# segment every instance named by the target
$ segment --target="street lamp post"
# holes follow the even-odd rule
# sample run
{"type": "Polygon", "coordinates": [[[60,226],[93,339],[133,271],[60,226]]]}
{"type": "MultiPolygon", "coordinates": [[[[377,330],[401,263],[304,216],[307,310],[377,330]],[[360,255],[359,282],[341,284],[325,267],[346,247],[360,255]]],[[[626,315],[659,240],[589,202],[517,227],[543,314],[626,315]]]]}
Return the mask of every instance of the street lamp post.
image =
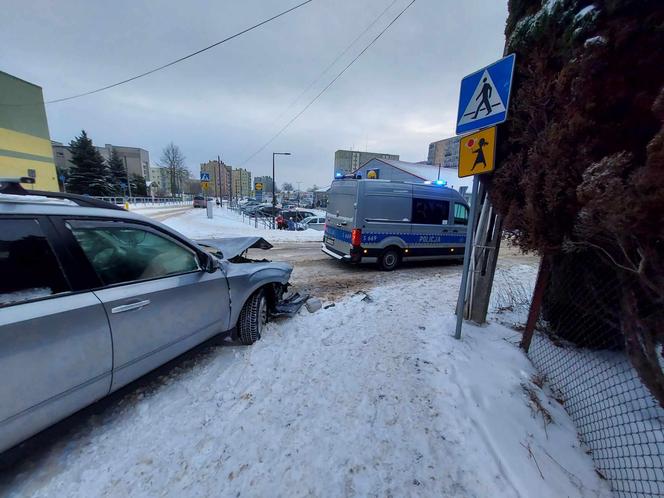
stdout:
{"type": "Polygon", "coordinates": [[[126,173],[127,182],[129,198],[131,198],[131,188],[130,184],[129,173],[128,169],[127,160],[126,156],[123,156],[126,173]]]}
{"type": "Polygon", "coordinates": [[[275,155],[291,155],[291,152],[273,152],[272,169],[272,180],[273,184],[272,189],[272,211],[273,213],[272,218],[273,230],[275,227],[276,205],[276,184],[277,186],[275,175],[275,155]]]}

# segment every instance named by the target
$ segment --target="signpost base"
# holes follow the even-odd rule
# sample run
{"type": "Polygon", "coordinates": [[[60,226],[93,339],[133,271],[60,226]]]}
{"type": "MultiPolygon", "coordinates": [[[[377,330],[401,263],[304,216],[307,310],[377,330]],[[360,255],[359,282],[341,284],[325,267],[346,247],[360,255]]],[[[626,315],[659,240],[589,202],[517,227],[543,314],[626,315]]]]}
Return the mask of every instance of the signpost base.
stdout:
{"type": "Polygon", "coordinates": [[[467,230],[464,253],[464,262],[461,282],[456,309],[456,326],[454,338],[461,339],[461,331],[463,319],[466,292],[471,255],[472,242],[474,236],[476,220],[476,215],[478,199],[479,180],[477,175],[474,175],[473,180],[469,218],[469,224],[467,230]]]}

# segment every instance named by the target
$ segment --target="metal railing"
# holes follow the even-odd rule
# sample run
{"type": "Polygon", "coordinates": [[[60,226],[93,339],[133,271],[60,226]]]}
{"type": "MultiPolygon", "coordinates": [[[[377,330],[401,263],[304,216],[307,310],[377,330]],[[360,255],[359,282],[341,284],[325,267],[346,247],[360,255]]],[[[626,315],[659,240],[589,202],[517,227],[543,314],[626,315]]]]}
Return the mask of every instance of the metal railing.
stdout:
{"type": "Polygon", "coordinates": [[[237,204],[225,206],[227,209],[235,214],[239,220],[256,228],[271,229],[276,229],[276,226],[274,217],[268,216],[261,216],[254,213],[245,213],[237,204]]]}
{"type": "Polygon", "coordinates": [[[192,195],[185,194],[184,197],[112,197],[94,197],[94,198],[115,204],[122,205],[126,202],[135,207],[151,207],[184,206],[188,206],[192,205],[193,199],[192,195]]]}

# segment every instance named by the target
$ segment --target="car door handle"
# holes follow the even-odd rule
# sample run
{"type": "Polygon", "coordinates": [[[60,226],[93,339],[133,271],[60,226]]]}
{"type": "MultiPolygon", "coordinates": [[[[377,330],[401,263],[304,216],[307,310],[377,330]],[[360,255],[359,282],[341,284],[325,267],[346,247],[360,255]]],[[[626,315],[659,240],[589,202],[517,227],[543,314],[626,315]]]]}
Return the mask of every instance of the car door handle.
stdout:
{"type": "Polygon", "coordinates": [[[151,300],[144,300],[138,302],[117,306],[112,308],[111,311],[113,314],[136,310],[140,309],[150,304],[151,300]]]}

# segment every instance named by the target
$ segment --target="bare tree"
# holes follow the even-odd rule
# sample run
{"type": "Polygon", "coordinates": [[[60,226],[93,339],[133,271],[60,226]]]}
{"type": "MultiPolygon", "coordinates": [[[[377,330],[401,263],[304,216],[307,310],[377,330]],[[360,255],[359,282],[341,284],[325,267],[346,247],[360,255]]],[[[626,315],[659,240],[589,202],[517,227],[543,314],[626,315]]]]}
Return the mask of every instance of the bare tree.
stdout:
{"type": "Polygon", "coordinates": [[[185,165],[185,157],[177,145],[171,142],[163,149],[160,160],[161,162],[161,166],[168,169],[170,184],[172,194],[178,194],[181,190],[182,181],[189,177],[189,172],[185,165]]]}

